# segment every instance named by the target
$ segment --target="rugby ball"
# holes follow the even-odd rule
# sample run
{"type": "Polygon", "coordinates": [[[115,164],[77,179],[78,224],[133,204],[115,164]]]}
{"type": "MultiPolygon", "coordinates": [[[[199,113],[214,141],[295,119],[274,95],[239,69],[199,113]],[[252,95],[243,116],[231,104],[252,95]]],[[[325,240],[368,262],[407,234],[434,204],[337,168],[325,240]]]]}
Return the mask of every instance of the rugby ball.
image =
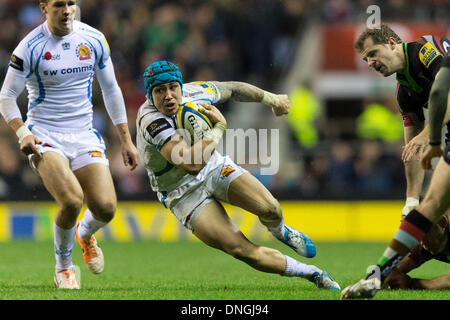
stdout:
{"type": "Polygon", "coordinates": [[[213,126],[211,122],[206,115],[205,115],[198,110],[198,105],[192,102],[188,102],[179,106],[178,112],[175,116],[175,123],[177,129],[184,129],[181,132],[182,136],[186,138],[193,144],[199,140],[203,138],[204,132],[210,130],[213,126]]]}

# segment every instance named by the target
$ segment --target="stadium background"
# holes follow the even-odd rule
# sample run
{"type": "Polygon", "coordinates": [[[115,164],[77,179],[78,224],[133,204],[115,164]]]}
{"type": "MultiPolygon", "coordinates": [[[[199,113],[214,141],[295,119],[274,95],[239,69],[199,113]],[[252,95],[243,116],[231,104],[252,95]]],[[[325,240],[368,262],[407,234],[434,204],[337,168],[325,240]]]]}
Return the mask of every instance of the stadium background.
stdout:
{"type": "MultiPolygon", "coordinates": [[[[272,176],[260,176],[255,165],[244,166],[266,185],[281,202],[287,221],[317,240],[337,241],[360,240],[389,240],[397,227],[404,197],[405,183],[400,155],[402,142],[402,122],[395,100],[395,77],[382,78],[369,71],[353,49],[353,41],[365,25],[367,17],[366,9],[371,3],[381,7],[381,19],[397,31],[404,41],[412,41],[425,33],[450,37],[448,22],[450,3],[445,0],[390,0],[386,1],[312,0],[213,0],[209,1],[191,0],[168,1],[148,0],[79,0],[82,10],[81,20],[101,30],[109,41],[117,77],[125,98],[131,133],[135,134],[135,115],[144,98],[142,74],[146,66],[156,59],[170,59],[182,68],[185,82],[198,80],[245,81],[277,93],[288,93],[292,101],[290,117],[274,118],[267,107],[257,104],[227,103],[221,106],[231,128],[274,128],[280,130],[280,172],[272,176]]],[[[94,92],[94,125],[102,134],[107,143],[109,159],[119,201],[118,213],[112,223],[99,234],[99,238],[127,241],[150,238],[168,241],[193,238],[157,200],[142,166],[130,173],[123,165],[114,129],[106,113],[97,83],[94,92]]],[[[56,207],[40,180],[29,168],[26,157],[19,153],[16,136],[0,118],[0,242],[18,238],[45,240],[53,238],[51,227],[56,207]]],[[[44,19],[35,0],[1,0],[0,5],[0,84],[4,78],[12,51],[21,39],[44,19]]],[[[253,216],[227,206],[233,219],[250,238],[268,240],[270,236],[253,216]]],[[[18,101],[24,116],[27,108],[26,91],[18,101]]]]}

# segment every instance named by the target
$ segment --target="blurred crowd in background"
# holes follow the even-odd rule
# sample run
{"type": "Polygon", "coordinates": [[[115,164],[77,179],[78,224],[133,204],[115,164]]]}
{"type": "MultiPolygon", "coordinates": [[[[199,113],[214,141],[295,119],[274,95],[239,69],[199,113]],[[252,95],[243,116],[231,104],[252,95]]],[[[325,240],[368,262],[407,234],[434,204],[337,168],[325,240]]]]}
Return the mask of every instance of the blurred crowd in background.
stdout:
{"type": "MultiPolygon", "coordinates": [[[[102,31],[110,45],[117,78],[124,94],[131,131],[134,136],[136,111],[145,100],[142,73],[149,64],[156,60],[165,59],[174,61],[182,69],[185,82],[199,80],[246,81],[271,91],[288,72],[302,35],[303,27],[310,19],[318,19],[325,23],[359,22],[365,20],[367,7],[372,4],[380,5],[383,19],[440,22],[448,23],[449,0],[392,0],[380,1],[358,0],[207,0],[80,0],[81,20],[102,31]]],[[[297,157],[281,160],[282,170],[290,170],[289,178],[274,176],[257,176],[279,199],[399,199],[404,197],[404,173],[400,158],[402,137],[389,142],[378,139],[361,139],[357,133],[338,135],[331,139],[319,131],[319,143],[313,148],[304,149],[292,132],[292,148],[298,148],[297,157]]],[[[51,200],[40,179],[29,167],[27,158],[20,153],[16,136],[0,118],[0,200],[51,200]]],[[[151,191],[143,165],[131,173],[123,164],[115,129],[106,113],[98,85],[94,90],[94,125],[102,134],[107,144],[111,168],[119,200],[154,200],[157,196],[151,191]]],[[[36,0],[0,0],[0,85],[7,71],[10,55],[21,39],[44,19],[36,0]]],[[[25,117],[27,108],[27,99],[25,91],[17,101],[25,117]]],[[[230,112],[229,102],[220,107],[225,116],[230,112]]]]}

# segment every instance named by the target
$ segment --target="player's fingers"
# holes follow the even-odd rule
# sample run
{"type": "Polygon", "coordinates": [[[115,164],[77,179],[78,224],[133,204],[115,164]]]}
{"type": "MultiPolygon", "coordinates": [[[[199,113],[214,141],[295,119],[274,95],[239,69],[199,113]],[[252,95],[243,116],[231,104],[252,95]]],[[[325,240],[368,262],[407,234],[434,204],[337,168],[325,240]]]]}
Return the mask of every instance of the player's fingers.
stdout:
{"type": "Polygon", "coordinates": [[[200,104],[199,110],[201,108],[203,108],[203,110],[211,110],[211,107],[213,106],[206,104],[200,104]]]}
{"type": "Polygon", "coordinates": [[[407,152],[408,154],[408,149],[405,147],[403,147],[403,149],[401,157],[402,161],[406,162],[407,152]]]}
{"type": "Polygon", "coordinates": [[[134,155],[131,155],[130,158],[130,166],[131,166],[130,170],[133,171],[138,165],[138,157],[134,155]]]}
{"type": "Polygon", "coordinates": [[[415,144],[411,145],[407,145],[404,150],[402,155],[402,159],[404,162],[408,162],[409,161],[413,158],[415,154],[417,154],[420,149],[420,145],[416,145],[415,144]]]}
{"type": "Polygon", "coordinates": [[[201,111],[199,112],[207,115],[209,111],[209,110],[204,108],[203,106],[199,106],[198,110],[201,111]]]}
{"type": "Polygon", "coordinates": [[[136,163],[132,163],[130,166],[130,171],[131,171],[135,170],[138,164],[136,163]]]}

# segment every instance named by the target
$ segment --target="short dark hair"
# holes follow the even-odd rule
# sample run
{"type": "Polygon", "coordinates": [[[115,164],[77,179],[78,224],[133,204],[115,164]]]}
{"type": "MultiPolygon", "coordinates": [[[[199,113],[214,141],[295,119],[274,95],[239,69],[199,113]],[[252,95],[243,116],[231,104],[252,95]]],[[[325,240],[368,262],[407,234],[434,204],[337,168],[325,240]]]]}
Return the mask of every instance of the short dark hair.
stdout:
{"type": "Polygon", "coordinates": [[[364,43],[366,39],[371,38],[375,44],[389,44],[389,38],[394,38],[397,43],[402,43],[401,39],[388,25],[382,24],[380,28],[372,29],[367,28],[358,38],[354,44],[354,48],[361,52],[363,48],[364,43]]]}

